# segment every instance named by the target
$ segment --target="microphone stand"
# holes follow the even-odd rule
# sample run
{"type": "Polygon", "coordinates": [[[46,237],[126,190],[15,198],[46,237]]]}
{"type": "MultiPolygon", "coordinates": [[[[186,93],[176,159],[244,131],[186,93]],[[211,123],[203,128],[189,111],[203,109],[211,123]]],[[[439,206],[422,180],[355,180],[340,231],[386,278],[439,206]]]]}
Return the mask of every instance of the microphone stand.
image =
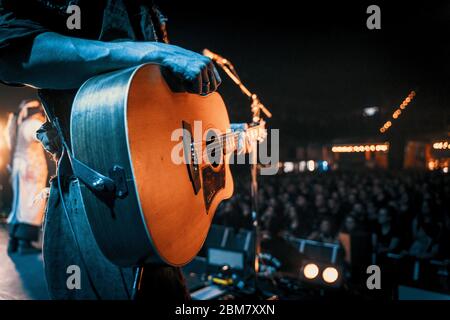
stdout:
{"type": "MultiPolygon", "coordinates": [[[[261,241],[260,232],[258,206],[258,139],[252,139],[251,144],[250,160],[251,166],[251,208],[252,226],[254,237],[253,273],[253,292],[256,296],[258,292],[257,282],[258,282],[259,263],[260,245],[261,241]]],[[[258,124],[262,119],[261,112],[270,119],[273,115],[270,112],[260,101],[256,94],[252,93],[241,81],[234,67],[230,61],[222,58],[220,59],[213,57],[214,60],[240,89],[242,93],[248,97],[251,101],[252,124],[258,124]]],[[[205,48],[204,52],[212,53],[205,48]]]]}

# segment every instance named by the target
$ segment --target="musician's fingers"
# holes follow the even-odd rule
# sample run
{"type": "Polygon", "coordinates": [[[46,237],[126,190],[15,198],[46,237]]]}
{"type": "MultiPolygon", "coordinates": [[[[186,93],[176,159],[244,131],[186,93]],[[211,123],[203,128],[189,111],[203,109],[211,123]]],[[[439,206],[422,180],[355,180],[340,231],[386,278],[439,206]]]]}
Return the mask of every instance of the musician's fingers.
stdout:
{"type": "Polygon", "coordinates": [[[211,64],[212,68],[212,69],[216,83],[216,89],[218,88],[222,81],[220,76],[216,68],[213,64],[211,64]]]}
{"type": "Polygon", "coordinates": [[[246,131],[241,131],[238,136],[238,138],[237,153],[240,154],[247,153],[251,151],[251,143],[245,132],[246,131]]]}
{"type": "Polygon", "coordinates": [[[208,69],[208,74],[210,82],[210,92],[215,92],[218,86],[217,82],[212,69],[210,66],[208,69]]]}
{"type": "Polygon", "coordinates": [[[206,95],[210,93],[211,83],[209,76],[207,67],[206,67],[201,70],[201,78],[202,76],[201,83],[201,93],[202,95],[206,95]]]}
{"type": "Polygon", "coordinates": [[[252,139],[251,141],[250,137],[246,136],[245,143],[246,141],[246,152],[249,153],[252,151],[252,139]]]}
{"type": "Polygon", "coordinates": [[[202,88],[203,82],[202,77],[200,73],[195,80],[193,82],[193,91],[191,92],[198,94],[202,94],[203,90],[203,86],[202,88]]]}
{"type": "Polygon", "coordinates": [[[182,92],[189,91],[188,87],[186,86],[187,82],[185,78],[181,73],[177,72],[175,72],[168,67],[164,66],[161,66],[161,73],[172,91],[175,92],[182,92]]]}
{"type": "Polygon", "coordinates": [[[245,141],[245,136],[244,136],[241,131],[238,136],[237,151],[238,155],[239,154],[245,153],[246,142],[245,141]]]}
{"type": "Polygon", "coordinates": [[[184,82],[184,86],[187,92],[197,94],[202,94],[202,78],[201,73],[198,73],[196,77],[190,77],[185,79],[184,82]]]}
{"type": "Polygon", "coordinates": [[[219,74],[217,70],[214,65],[214,64],[211,63],[209,66],[209,74],[210,80],[212,83],[211,91],[216,91],[221,83],[221,79],[219,74]]]}

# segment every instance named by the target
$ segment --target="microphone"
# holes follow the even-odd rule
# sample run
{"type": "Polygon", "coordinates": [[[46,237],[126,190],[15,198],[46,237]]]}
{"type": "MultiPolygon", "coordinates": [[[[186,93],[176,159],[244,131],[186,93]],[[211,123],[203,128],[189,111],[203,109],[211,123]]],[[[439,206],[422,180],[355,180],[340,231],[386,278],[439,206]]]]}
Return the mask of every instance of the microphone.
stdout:
{"type": "Polygon", "coordinates": [[[203,55],[208,57],[214,61],[220,64],[226,65],[229,64],[229,61],[218,54],[217,54],[213,52],[208,49],[205,48],[203,51],[203,55]]]}
{"type": "Polygon", "coordinates": [[[263,111],[269,119],[273,116],[268,109],[259,101],[258,97],[247,89],[242,82],[234,68],[233,64],[228,60],[218,54],[215,53],[206,48],[202,52],[204,56],[209,57],[211,60],[216,62],[239,87],[243,93],[249,97],[252,101],[252,111],[255,117],[259,118],[259,110],[263,111]]]}

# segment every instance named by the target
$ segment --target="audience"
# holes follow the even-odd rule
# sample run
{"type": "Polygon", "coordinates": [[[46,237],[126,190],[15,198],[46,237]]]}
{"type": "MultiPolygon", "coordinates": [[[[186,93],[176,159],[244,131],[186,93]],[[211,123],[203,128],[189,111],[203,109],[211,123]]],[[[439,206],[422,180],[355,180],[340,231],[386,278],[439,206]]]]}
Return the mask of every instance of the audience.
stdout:
{"type": "MultiPolygon", "coordinates": [[[[373,240],[373,252],[378,255],[386,255],[390,253],[422,259],[437,258],[443,260],[449,260],[450,222],[450,175],[437,172],[418,172],[408,171],[390,172],[386,171],[342,172],[299,173],[280,174],[275,176],[260,176],[259,181],[259,192],[258,196],[260,224],[263,231],[268,231],[270,221],[277,221],[285,235],[325,242],[336,243],[340,232],[351,234],[367,233],[373,240]]],[[[240,179],[235,179],[235,195],[219,207],[214,222],[238,228],[251,228],[250,193],[250,180],[243,174],[239,174],[240,179]]]]}

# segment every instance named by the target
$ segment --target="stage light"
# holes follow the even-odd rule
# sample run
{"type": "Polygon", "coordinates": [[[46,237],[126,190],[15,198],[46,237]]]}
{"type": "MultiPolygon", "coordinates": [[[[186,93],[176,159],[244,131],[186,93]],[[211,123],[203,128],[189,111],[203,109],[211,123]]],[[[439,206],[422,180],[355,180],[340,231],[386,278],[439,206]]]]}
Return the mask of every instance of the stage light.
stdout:
{"type": "Polygon", "coordinates": [[[286,174],[287,173],[294,171],[294,163],[292,162],[284,162],[284,166],[283,170],[286,174]]]}
{"type": "Polygon", "coordinates": [[[322,277],[325,282],[330,284],[335,283],[339,276],[339,274],[336,268],[332,267],[326,267],[322,273],[322,277]]]}
{"type": "Polygon", "coordinates": [[[299,164],[299,170],[300,172],[304,172],[306,169],[306,161],[300,161],[299,164]]]}
{"type": "Polygon", "coordinates": [[[379,145],[372,144],[368,144],[366,145],[342,146],[333,146],[330,150],[334,153],[350,153],[357,152],[355,153],[364,152],[371,152],[380,151],[385,152],[383,151],[388,151],[390,145],[386,144],[377,144],[379,145]]]}
{"type": "Polygon", "coordinates": [[[370,117],[374,116],[379,110],[379,108],[377,107],[367,107],[363,109],[363,116],[370,117]]]}
{"type": "Polygon", "coordinates": [[[440,150],[450,149],[450,143],[447,141],[443,141],[441,142],[437,142],[433,143],[433,149],[440,150]]]}
{"type": "Polygon", "coordinates": [[[447,167],[445,167],[442,169],[444,173],[448,173],[449,172],[449,168],[447,167]]]}
{"type": "Polygon", "coordinates": [[[430,170],[434,170],[435,169],[435,165],[434,161],[429,161],[427,165],[428,165],[428,169],[430,170]]]}
{"type": "Polygon", "coordinates": [[[305,277],[306,278],[311,280],[315,278],[316,278],[319,273],[319,269],[317,265],[313,263],[308,263],[310,264],[305,265],[303,269],[303,273],[305,277]]]}
{"type": "MultiPolygon", "coordinates": [[[[409,94],[403,101],[398,108],[394,111],[392,115],[392,119],[394,120],[398,119],[402,112],[406,107],[413,99],[416,94],[415,91],[411,91],[409,94]]],[[[392,122],[391,121],[387,121],[379,131],[382,133],[384,133],[392,126],[392,122]]]]}
{"type": "Polygon", "coordinates": [[[393,119],[397,119],[401,114],[401,110],[399,109],[398,109],[393,113],[392,117],[393,119]]]}
{"type": "Polygon", "coordinates": [[[307,163],[307,166],[308,170],[312,172],[312,170],[313,172],[315,168],[315,164],[313,160],[309,160],[307,163]]]}

